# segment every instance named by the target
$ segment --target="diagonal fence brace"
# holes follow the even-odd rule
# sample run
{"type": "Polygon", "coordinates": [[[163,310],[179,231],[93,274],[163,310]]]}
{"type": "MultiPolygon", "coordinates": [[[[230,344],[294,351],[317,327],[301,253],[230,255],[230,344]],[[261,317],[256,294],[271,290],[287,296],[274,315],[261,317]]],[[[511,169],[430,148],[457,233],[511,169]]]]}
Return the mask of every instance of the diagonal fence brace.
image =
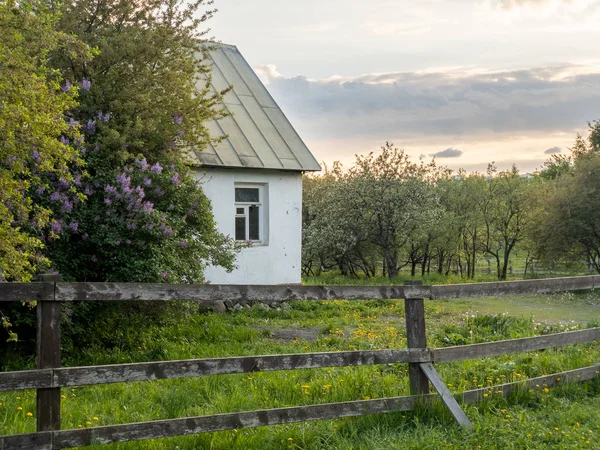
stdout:
{"type": "Polygon", "coordinates": [[[431,363],[420,363],[420,367],[439,395],[444,404],[445,404],[457,422],[462,426],[469,429],[473,427],[471,422],[466,415],[431,363]]]}

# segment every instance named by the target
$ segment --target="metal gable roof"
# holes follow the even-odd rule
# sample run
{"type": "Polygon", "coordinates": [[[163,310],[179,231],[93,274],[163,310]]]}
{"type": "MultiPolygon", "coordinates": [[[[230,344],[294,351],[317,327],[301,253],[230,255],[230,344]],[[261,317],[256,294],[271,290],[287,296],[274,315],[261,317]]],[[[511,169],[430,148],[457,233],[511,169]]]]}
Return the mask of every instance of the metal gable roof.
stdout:
{"type": "Polygon", "coordinates": [[[209,52],[212,63],[212,75],[211,86],[216,92],[234,86],[223,98],[225,108],[232,114],[222,119],[209,121],[205,124],[213,137],[225,137],[215,146],[210,145],[202,151],[192,151],[187,153],[192,163],[202,166],[273,169],[299,171],[320,171],[321,167],[255,73],[234,45],[217,44],[217,49],[209,52]]]}

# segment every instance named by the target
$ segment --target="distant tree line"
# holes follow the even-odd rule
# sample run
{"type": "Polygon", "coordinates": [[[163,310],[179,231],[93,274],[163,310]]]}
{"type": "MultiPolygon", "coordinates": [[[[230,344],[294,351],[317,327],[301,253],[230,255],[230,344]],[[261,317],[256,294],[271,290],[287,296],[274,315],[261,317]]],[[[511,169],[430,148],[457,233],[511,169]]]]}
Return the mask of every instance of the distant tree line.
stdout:
{"type": "Polygon", "coordinates": [[[550,266],[592,267],[600,274],[600,121],[591,122],[588,137],[578,136],[569,154],[552,155],[538,172],[524,176],[516,168],[500,171],[491,163],[485,173],[471,173],[461,170],[456,173],[431,161],[412,162],[404,151],[386,142],[380,153],[357,157],[353,166],[345,170],[337,163],[322,174],[305,176],[304,184],[303,239],[303,270],[306,276],[329,270],[338,270],[343,275],[372,277],[383,275],[393,279],[401,269],[409,270],[412,276],[435,272],[448,275],[453,270],[468,279],[475,278],[476,263],[483,259],[492,260],[498,280],[505,280],[510,270],[510,262],[516,251],[525,258],[525,271],[534,259],[550,266]]]}

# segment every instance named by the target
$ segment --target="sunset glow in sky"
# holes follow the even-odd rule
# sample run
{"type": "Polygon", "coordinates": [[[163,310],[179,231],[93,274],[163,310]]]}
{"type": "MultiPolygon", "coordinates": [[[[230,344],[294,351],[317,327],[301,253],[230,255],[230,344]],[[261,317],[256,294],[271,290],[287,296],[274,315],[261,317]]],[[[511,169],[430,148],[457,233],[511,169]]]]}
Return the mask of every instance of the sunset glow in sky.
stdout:
{"type": "Polygon", "coordinates": [[[390,141],[415,157],[435,155],[438,162],[456,169],[482,170],[493,160],[502,169],[515,163],[522,172],[534,171],[552,153],[567,152],[578,132],[585,133],[589,121],[600,117],[600,0],[217,0],[215,4],[219,11],[210,24],[212,36],[223,42],[236,45],[261,78],[318,160],[329,163],[339,159],[347,167],[354,159],[354,154],[377,150],[385,141],[390,141]]]}

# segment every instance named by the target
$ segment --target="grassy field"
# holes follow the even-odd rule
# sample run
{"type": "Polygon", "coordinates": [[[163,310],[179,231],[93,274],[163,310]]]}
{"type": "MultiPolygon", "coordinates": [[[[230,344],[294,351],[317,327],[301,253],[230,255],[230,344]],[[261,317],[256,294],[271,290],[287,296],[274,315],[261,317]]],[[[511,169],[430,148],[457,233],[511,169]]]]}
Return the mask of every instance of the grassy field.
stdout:
{"type": "MultiPolygon", "coordinates": [[[[460,429],[441,405],[412,412],[231,431],[101,447],[111,449],[355,449],[552,448],[600,448],[600,381],[560,386],[549,391],[523,392],[504,399],[491,393],[482,403],[465,408],[474,425],[472,432],[460,429]]],[[[225,356],[363,349],[404,348],[405,342],[403,301],[369,301],[293,302],[279,311],[256,308],[228,314],[195,314],[185,320],[170,319],[142,330],[132,330],[136,341],[123,346],[68,350],[63,359],[65,366],[225,356]]],[[[63,428],[74,428],[297,405],[408,395],[407,365],[398,364],[352,368],[340,368],[233,375],[64,389],[62,407],[63,428]]],[[[428,346],[437,347],[537,335],[600,324],[600,293],[585,293],[426,302],[428,346]]],[[[586,366],[599,360],[600,348],[593,344],[582,344],[561,349],[526,353],[502,357],[438,365],[436,369],[454,392],[586,366]]],[[[0,434],[31,433],[35,427],[35,393],[31,391],[0,393],[0,434]]]]}

